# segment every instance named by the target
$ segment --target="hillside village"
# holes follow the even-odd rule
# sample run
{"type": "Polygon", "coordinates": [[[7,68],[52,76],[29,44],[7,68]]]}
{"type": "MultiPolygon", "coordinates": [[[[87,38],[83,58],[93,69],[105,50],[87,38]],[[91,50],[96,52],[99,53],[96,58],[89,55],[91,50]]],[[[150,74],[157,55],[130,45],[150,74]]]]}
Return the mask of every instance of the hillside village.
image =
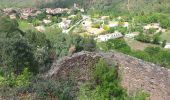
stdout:
{"type": "MultiPolygon", "coordinates": [[[[61,28],[64,34],[65,33],[78,34],[84,37],[85,36],[95,36],[95,40],[99,42],[104,42],[110,39],[121,38],[135,39],[140,33],[139,31],[133,31],[131,28],[136,27],[134,22],[130,20],[127,20],[124,16],[120,16],[113,18],[111,17],[113,16],[103,16],[93,17],[89,15],[85,15],[83,9],[78,7],[75,3],[73,7],[74,8],[68,9],[70,8],[46,8],[42,9],[32,8],[26,8],[22,9],[18,8],[9,8],[1,9],[1,13],[2,12],[10,17],[10,19],[18,19],[22,21],[28,21],[33,19],[37,19],[37,17],[40,17],[40,19],[33,22],[27,22],[33,27],[33,31],[35,29],[40,32],[45,32],[47,26],[55,29],[57,27],[61,28]],[[56,22],[54,20],[55,16],[60,16],[62,17],[59,17],[60,20],[56,22]],[[74,14],[74,12],[79,12],[78,14],[74,14]],[[64,15],[63,18],[61,15],[64,15]]],[[[141,25],[137,25],[137,26],[143,29],[139,30],[142,31],[147,34],[152,36],[158,34],[162,33],[163,34],[167,32],[167,29],[161,27],[159,23],[155,23],[143,24],[137,23],[141,25]]],[[[168,49],[169,47],[169,43],[166,43],[165,48],[168,49]]],[[[162,43],[164,41],[162,40],[158,42],[162,43]]],[[[152,39],[150,42],[153,41],[152,39]]]]}
{"type": "MultiPolygon", "coordinates": [[[[26,4],[18,6],[16,5],[6,7],[6,5],[0,7],[0,90],[0,100],[82,100],[169,100],[170,96],[170,18],[168,0],[150,0],[146,1],[142,0],[45,0],[43,3],[43,0],[28,0],[20,2],[26,4]],[[28,3],[33,6],[24,6],[28,3]]],[[[21,0],[14,0],[12,4],[19,2],[21,0]]],[[[6,1],[2,0],[4,5],[6,1]]]]}

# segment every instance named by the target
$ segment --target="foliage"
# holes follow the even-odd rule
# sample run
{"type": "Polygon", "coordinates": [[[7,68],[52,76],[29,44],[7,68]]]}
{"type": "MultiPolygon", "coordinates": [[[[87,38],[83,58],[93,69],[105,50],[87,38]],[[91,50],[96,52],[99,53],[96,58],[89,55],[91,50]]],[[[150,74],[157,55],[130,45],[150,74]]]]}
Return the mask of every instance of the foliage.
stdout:
{"type": "Polygon", "coordinates": [[[83,44],[83,50],[87,51],[91,51],[92,52],[96,50],[96,41],[91,37],[86,37],[88,38],[84,38],[83,41],[82,46],[83,44]]]}
{"type": "Polygon", "coordinates": [[[148,35],[146,35],[142,33],[139,34],[139,35],[135,37],[135,39],[142,42],[149,43],[151,42],[151,37],[148,35]]]}
{"type": "Polygon", "coordinates": [[[74,87],[72,86],[74,86],[74,82],[71,80],[60,80],[59,82],[51,80],[45,80],[47,81],[43,80],[45,81],[38,81],[35,85],[34,83],[33,88],[37,95],[37,98],[42,100],[51,99],[67,100],[74,100],[75,98],[75,93],[73,91],[74,87]]]}
{"type": "Polygon", "coordinates": [[[159,34],[155,34],[153,37],[153,44],[160,44],[160,39],[161,41],[160,36],[159,34]]]}
{"type": "Polygon", "coordinates": [[[99,22],[97,22],[93,24],[92,27],[95,28],[100,28],[101,27],[101,23],[99,22]]]}
{"type": "Polygon", "coordinates": [[[103,29],[108,32],[110,29],[110,27],[106,25],[103,25],[103,29]]]}
{"type": "Polygon", "coordinates": [[[146,98],[150,95],[148,94],[147,93],[142,91],[140,91],[136,92],[131,98],[130,96],[130,100],[146,100],[146,98]]]}
{"type": "Polygon", "coordinates": [[[52,22],[57,23],[61,22],[63,20],[59,17],[57,16],[53,16],[55,17],[52,17],[52,22]]]}
{"type": "Polygon", "coordinates": [[[42,19],[46,18],[46,13],[44,12],[39,14],[35,17],[39,20],[44,20],[42,19]]]}
{"type": "Polygon", "coordinates": [[[8,32],[12,32],[18,30],[18,26],[19,26],[16,20],[11,20],[6,16],[1,16],[0,19],[0,31],[6,32],[10,33],[8,32]]]}
{"type": "Polygon", "coordinates": [[[145,32],[148,34],[154,34],[156,31],[156,29],[152,28],[151,28],[145,32]]]}
{"type": "Polygon", "coordinates": [[[165,46],[167,42],[165,39],[162,43],[162,47],[166,47],[165,46]]]}
{"type": "Polygon", "coordinates": [[[108,28],[110,29],[106,32],[110,33],[114,33],[115,32],[115,28],[114,27],[110,27],[112,28],[108,28]]]}
{"type": "Polygon", "coordinates": [[[78,52],[83,50],[90,51],[94,51],[96,46],[96,44],[93,38],[88,37],[86,38],[82,38],[81,36],[75,35],[71,35],[62,33],[60,31],[56,32],[52,33],[54,34],[48,33],[47,32],[48,36],[47,36],[52,44],[52,47],[55,49],[57,57],[61,57],[71,54],[75,52],[78,52]],[[75,46],[75,51],[73,52],[69,52],[69,49],[74,46],[75,46]]]}
{"type": "Polygon", "coordinates": [[[115,67],[117,66],[108,66],[105,61],[101,60],[94,66],[94,70],[92,72],[95,82],[96,83],[85,86],[82,86],[79,93],[78,100],[87,100],[91,99],[96,100],[102,99],[103,100],[108,100],[113,99],[118,100],[122,99],[123,100],[127,98],[129,98],[128,97],[124,89],[120,86],[119,82],[120,82],[116,68],[115,67]]]}
{"type": "Polygon", "coordinates": [[[75,17],[71,20],[71,24],[74,25],[74,24],[82,19],[81,13],[77,13],[76,16],[77,17],[75,17]]]}
{"type": "Polygon", "coordinates": [[[32,23],[34,26],[39,26],[40,25],[40,21],[38,19],[34,19],[33,18],[32,23]]]}
{"type": "Polygon", "coordinates": [[[152,23],[160,23],[160,26],[164,28],[169,28],[170,26],[169,21],[170,23],[170,18],[169,17],[170,15],[166,14],[154,13],[156,14],[151,14],[140,16],[136,16],[135,18],[137,23],[149,23],[147,24],[152,23]]]}
{"type": "Polygon", "coordinates": [[[31,82],[30,83],[32,76],[33,75],[29,72],[28,68],[25,68],[21,74],[19,75],[18,76],[13,73],[8,74],[10,75],[5,76],[1,76],[2,78],[1,82],[1,86],[8,86],[12,88],[17,87],[25,87],[29,86],[31,82]]]}
{"type": "MultiPolygon", "coordinates": [[[[117,40],[110,40],[104,43],[100,43],[100,45],[98,42],[98,48],[102,49],[106,51],[112,50],[116,50],[132,56],[136,57],[140,59],[142,59],[146,61],[152,62],[161,66],[165,67],[170,68],[170,52],[169,50],[165,50],[158,47],[148,47],[143,51],[135,51],[131,50],[129,46],[127,45],[125,41],[121,40],[117,39],[119,40],[115,39],[117,40]]],[[[164,42],[166,42],[165,40],[164,42]]]]}
{"type": "Polygon", "coordinates": [[[109,51],[110,50],[115,49],[120,51],[126,53],[131,51],[131,49],[123,39],[111,39],[107,41],[106,44],[106,45],[109,51]]]}
{"type": "Polygon", "coordinates": [[[128,31],[126,27],[116,27],[116,30],[122,33],[122,34],[126,34],[128,31]]]}
{"type": "MultiPolygon", "coordinates": [[[[1,29],[0,40],[0,56],[1,66],[4,67],[6,66],[7,67],[9,71],[13,71],[14,73],[19,74],[22,72],[25,67],[30,66],[28,67],[31,72],[37,73],[38,70],[40,65],[43,66],[48,59],[48,55],[49,45],[48,41],[43,33],[37,33],[29,31],[25,32],[23,32],[17,27],[15,28],[6,28],[6,30],[1,29]],[[42,51],[45,50],[45,52],[42,51]]],[[[10,24],[8,25],[3,28],[8,27],[13,23],[10,24]]],[[[10,21],[10,19],[8,18],[4,19],[10,21]]],[[[17,25],[17,24],[18,23],[14,24],[17,25]]],[[[3,22],[2,20],[1,22],[3,22]]]]}
{"type": "Polygon", "coordinates": [[[129,55],[131,55],[144,60],[155,63],[156,64],[161,65],[161,66],[169,68],[170,66],[170,62],[169,64],[170,58],[169,60],[170,54],[170,52],[168,50],[164,50],[157,47],[149,47],[147,48],[143,51],[139,51],[133,52],[129,55]]]}
{"type": "MultiPolygon", "coordinates": [[[[161,38],[160,37],[160,33],[155,33],[157,34],[154,33],[151,35],[141,33],[135,37],[136,40],[147,43],[160,44],[161,38]]],[[[152,32],[155,31],[154,29],[152,32]]]]}

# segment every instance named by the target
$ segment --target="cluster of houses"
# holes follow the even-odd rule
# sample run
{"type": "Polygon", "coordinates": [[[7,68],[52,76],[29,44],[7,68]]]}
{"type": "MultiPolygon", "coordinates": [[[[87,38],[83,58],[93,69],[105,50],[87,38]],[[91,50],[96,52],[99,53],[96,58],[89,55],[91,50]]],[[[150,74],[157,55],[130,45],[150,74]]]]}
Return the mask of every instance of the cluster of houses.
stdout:
{"type": "MultiPolygon", "coordinates": [[[[120,32],[115,30],[115,32],[111,33],[107,33],[103,26],[106,26],[110,28],[119,27],[119,26],[124,27],[128,29],[129,27],[129,22],[123,21],[120,20],[123,18],[119,17],[114,19],[115,20],[110,20],[110,17],[108,16],[102,16],[99,18],[91,18],[90,16],[86,15],[81,15],[82,19],[81,18],[82,22],[81,23],[77,22],[78,27],[79,26],[82,26],[83,29],[88,35],[92,35],[96,36],[95,40],[102,42],[108,41],[110,39],[122,38],[123,37],[132,39],[140,33],[138,32],[132,32],[128,34],[125,34],[125,36],[120,32]],[[102,23],[104,23],[99,26],[101,27],[93,27],[94,23],[97,23],[95,22],[102,23]],[[107,21],[107,24],[104,22],[107,21]],[[103,35],[104,34],[106,35],[103,35]]],[[[4,9],[0,9],[0,11],[4,13],[10,17],[11,19],[15,19],[18,17],[21,19],[27,20],[30,17],[36,17],[37,15],[45,12],[47,17],[47,18],[42,20],[43,23],[46,24],[52,23],[51,17],[57,14],[68,13],[72,12],[71,11],[71,9],[65,8],[46,8],[42,9],[32,8],[26,8],[22,9],[18,8],[14,9],[15,8],[6,8],[4,9]]],[[[71,27],[72,20],[78,15],[71,15],[65,18],[62,18],[62,20],[60,23],[54,24],[58,26],[57,27],[61,28],[64,33],[68,33],[67,32],[72,26],[71,27]]],[[[153,29],[155,30],[155,34],[161,32],[165,32],[166,30],[161,27],[159,23],[153,23],[143,26],[143,30],[146,31],[153,29]]],[[[44,32],[45,30],[45,26],[41,25],[40,26],[36,26],[35,29],[41,32],[44,32]]],[[[78,8],[76,4],[74,4],[74,8],[82,11],[83,13],[84,11],[85,10],[78,8]]],[[[170,44],[168,42],[165,47],[166,48],[170,48],[170,44]]],[[[75,26],[74,24],[73,26],[75,26]]]]}
{"type": "Polygon", "coordinates": [[[27,17],[34,17],[41,13],[42,13],[42,11],[37,9],[38,8],[21,8],[23,9],[19,8],[4,8],[6,9],[2,9],[2,12],[7,15],[12,19],[16,19],[18,17],[21,19],[25,19],[25,20],[29,18],[27,17]]]}
{"type": "Polygon", "coordinates": [[[69,13],[71,10],[72,9],[64,8],[53,8],[55,9],[51,8],[45,8],[46,13],[50,15],[52,15],[61,14],[65,12],[69,13]]]}
{"type": "Polygon", "coordinates": [[[105,42],[109,40],[110,39],[122,38],[123,37],[122,33],[121,33],[117,31],[116,31],[113,33],[104,35],[100,35],[94,39],[100,42],[105,42]]]}
{"type": "Polygon", "coordinates": [[[148,24],[142,28],[146,31],[150,29],[155,29],[156,30],[155,33],[163,32],[167,31],[161,27],[159,23],[150,23],[152,24],[148,24]]]}
{"type": "Polygon", "coordinates": [[[16,19],[18,17],[21,19],[27,20],[29,17],[35,17],[39,14],[44,13],[42,12],[46,12],[46,14],[50,16],[50,15],[54,15],[59,14],[66,12],[70,12],[70,9],[66,8],[46,8],[42,9],[32,8],[21,8],[23,9],[19,8],[4,8],[6,9],[1,9],[2,12],[7,15],[12,19],[16,19]]]}
{"type": "Polygon", "coordinates": [[[64,31],[68,29],[70,27],[71,21],[71,20],[64,18],[62,18],[62,22],[61,22],[58,24],[59,28],[60,28],[64,31]]]}

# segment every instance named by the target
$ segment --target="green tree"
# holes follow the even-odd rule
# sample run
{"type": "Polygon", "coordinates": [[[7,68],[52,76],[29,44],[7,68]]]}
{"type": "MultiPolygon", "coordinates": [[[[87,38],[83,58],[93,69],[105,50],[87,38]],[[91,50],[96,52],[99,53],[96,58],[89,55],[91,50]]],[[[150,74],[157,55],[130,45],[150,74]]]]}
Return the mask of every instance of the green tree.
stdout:
{"type": "Polygon", "coordinates": [[[162,47],[165,47],[167,41],[165,39],[162,43],[162,47]]]}
{"type": "Polygon", "coordinates": [[[159,44],[161,39],[160,40],[160,36],[161,35],[157,34],[153,36],[153,43],[155,44],[159,44]]]}
{"type": "Polygon", "coordinates": [[[145,35],[142,33],[139,34],[139,35],[134,38],[137,40],[143,42],[150,43],[151,41],[151,37],[149,35],[145,35]]]}
{"type": "Polygon", "coordinates": [[[125,39],[111,39],[106,42],[106,43],[108,50],[116,49],[117,50],[122,52],[127,53],[131,52],[131,49],[124,40],[125,39]]]}

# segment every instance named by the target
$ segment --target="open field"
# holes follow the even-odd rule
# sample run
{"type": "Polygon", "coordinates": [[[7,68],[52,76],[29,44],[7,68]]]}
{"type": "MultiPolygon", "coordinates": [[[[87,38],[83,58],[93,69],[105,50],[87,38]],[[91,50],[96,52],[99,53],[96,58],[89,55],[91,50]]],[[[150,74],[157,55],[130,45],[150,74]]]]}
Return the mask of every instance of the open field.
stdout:
{"type": "Polygon", "coordinates": [[[150,46],[154,47],[158,47],[158,45],[155,45],[153,44],[140,42],[136,40],[125,38],[125,40],[127,43],[131,48],[131,49],[136,50],[143,50],[147,47],[152,47],[150,46]]]}

